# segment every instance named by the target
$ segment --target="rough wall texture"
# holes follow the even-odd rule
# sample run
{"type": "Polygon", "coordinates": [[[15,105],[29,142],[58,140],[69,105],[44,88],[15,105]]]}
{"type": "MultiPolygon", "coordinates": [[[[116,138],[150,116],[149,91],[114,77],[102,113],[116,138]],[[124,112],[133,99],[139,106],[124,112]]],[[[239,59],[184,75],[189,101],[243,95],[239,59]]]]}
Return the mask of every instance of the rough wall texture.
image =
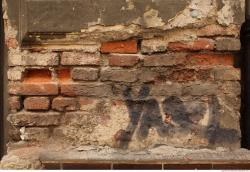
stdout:
{"type": "MultiPolygon", "coordinates": [[[[85,145],[106,146],[134,151],[143,150],[159,145],[196,149],[221,147],[235,149],[240,147],[241,134],[240,129],[240,97],[241,91],[239,61],[238,51],[240,50],[239,31],[244,18],[244,0],[238,0],[146,0],[104,0],[98,0],[94,2],[90,0],[78,1],[32,1],[22,2],[27,6],[24,18],[20,18],[14,9],[18,9],[18,5],[12,0],[8,0],[4,2],[5,12],[5,20],[6,42],[8,49],[8,73],[9,111],[8,120],[11,124],[10,137],[10,151],[16,147],[24,147],[28,145],[44,147],[49,141],[56,142],[63,141],[69,145],[80,146],[85,145]]],[[[11,159],[7,156],[2,163],[4,168],[13,168],[11,159]]],[[[39,165],[29,162],[19,168],[39,168],[39,165]]],[[[23,164],[21,160],[15,159],[14,164],[23,164]]]]}

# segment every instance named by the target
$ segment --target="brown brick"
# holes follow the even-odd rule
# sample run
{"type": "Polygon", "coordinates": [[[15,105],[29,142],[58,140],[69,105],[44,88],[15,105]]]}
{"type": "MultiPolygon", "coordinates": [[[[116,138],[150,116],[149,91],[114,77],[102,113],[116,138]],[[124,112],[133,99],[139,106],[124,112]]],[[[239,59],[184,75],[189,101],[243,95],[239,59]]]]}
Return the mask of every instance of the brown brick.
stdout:
{"type": "Polygon", "coordinates": [[[198,29],[197,35],[200,36],[235,36],[237,34],[238,30],[239,29],[229,28],[228,27],[226,28],[219,25],[211,24],[213,25],[209,25],[204,27],[199,30],[198,29]]]}
{"type": "Polygon", "coordinates": [[[230,66],[234,65],[234,56],[230,54],[196,54],[191,56],[190,56],[186,59],[188,59],[187,63],[191,65],[209,66],[210,65],[221,65],[230,66]]]}
{"type": "Polygon", "coordinates": [[[10,123],[15,126],[52,126],[59,125],[60,120],[61,116],[60,113],[52,112],[29,112],[24,111],[16,113],[13,114],[9,114],[7,118],[10,123]]]}
{"type": "Polygon", "coordinates": [[[71,75],[73,80],[77,80],[90,81],[94,81],[98,79],[99,69],[93,68],[74,68],[72,71],[71,75]]]}
{"type": "Polygon", "coordinates": [[[135,40],[128,40],[130,41],[126,41],[110,42],[102,43],[101,48],[101,52],[104,53],[117,53],[132,54],[137,53],[138,49],[137,51],[137,41],[135,40]]]}
{"type": "Polygon", "coordinates": [[[104,81],[109,81],[126,82],[135,82],[137,80],[137,76],[138,72],[135,70],[131,70],[115,69],[105,69],[101,71],[101,80],[104,81]]]}
{"type": "Polygon", "coordinates": [[[168,53],[170,54],[159,55],[155,55],[145,56],[144,59],[144,66],[171,66],[184,64],[186,60],[186,54],[184,53],[168,53]]]}
{"type": "Polygon", "coordinates": [[[11,83],[8,85],[9,93],[9,94],[18,95],[28,95],[32,96],[51,95],[57,95],[58,93],[58,84],[56,83],[11,83]]]}
{"type": "Polygon", "coordinates": [[[240,69],[239,69],[232,67],[217,67],[213,70],[213,72],[214,70],[215,80],[230,81],[240,81],[241,77],[241,74],[240,69]]]}
{"type": "Polygon", "coordinates": [[[17,96],[12,96],[14,97],[9,97],[8,100],[8,106],[10,111],[15,112],[21,109],[21,98],[17,96]]]}
{"type": "Polygon", "coordinates": [[[215,48],[215,44],[214,40],[211,39],[201,38],[193,42],[175,42],[169,43],[168,48],[168,50],[173,51],[192,51],[209,50],[213,50],[215,48]]]}
{"type": "Polygon", "coordinates": [[[24,108],[27,110],[48,110],[50,105],[50,101],[48,97],[28,97],[30,98],[26,98],[24,101],[24,108]]]}
{"type": "Polygon", "coordinates": [[[84,65],[82,66],[91,65],[100,65],[100,55],[98,54],[92,54],[80,52],[63,52],[61,59],[61,64],[64,65],[84,65]]]}
{"type": "Polygon", "coordinates": [[[216,50],[221,51],[239,51],[241,48],[241,43],[239,39],[233,38],[217,38],[216,41],[216,50]]]}
{"type": "Polygon", "coordinates": [[[109,63],[110,66],[115,66],[128,67],[136,65],[139,61],[139,57],[135,55],[111,55],[108,57],[109,63]]]}
{"type": "Polygon", "coordinates": [[[162,165],[160,164],[114,164],[113,167],[114,169],[121,170],[160,170],[162,169],[162,165]]]}
{"type": "Polygon", "coordinates": [[[90,84],[84,83],[66,83],[61,85],[61,92],[63,95],[70,96],[78,96],[76,95],[83,96],[88,96],[105,97],[110,96],[112,92],[111,86],[101,83],[88,83],[90,84]]]}
{"type": "Polygon", "coordinates": [[[76,98],[72,98],[60,97],[56,97],[58,98],[54,98],[52,102],[52,109],[59,111],[72,111],[76,110],[77,103],[76,98]]]}

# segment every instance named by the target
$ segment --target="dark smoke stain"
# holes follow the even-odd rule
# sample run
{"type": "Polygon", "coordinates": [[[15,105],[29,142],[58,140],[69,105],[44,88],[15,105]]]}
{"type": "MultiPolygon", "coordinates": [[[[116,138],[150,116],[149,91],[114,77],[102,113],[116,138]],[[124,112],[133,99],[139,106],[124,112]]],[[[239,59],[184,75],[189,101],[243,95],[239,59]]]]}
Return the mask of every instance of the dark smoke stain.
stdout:
{"type": "Polygon", "coordinates": [[[209,102],[209,118],[210,118],[208,126],[206,127],[198,125],[198,122],[203,119],[207,109],[206,105],[196,102],[192,102],[184,103],[179,97],[175,96],[171,96],[166,98],[163,102],[163,110],[166,117],[164,121],[162,117],[159,104],[157,100],[153,98],[147,99],[150,93],[150,89],[148,85],[143,85],[140,90],[137,98],[133,99],[131,95],[131,88],[127,88],[123,93],[123,96],[127,106],[129,113],[130,122],[129,123],[125,130],[119,130],[114,137],[115,139],[116,145],[118,148],[127,149],[136,130],[139,125],[137,135],[138,139],[142,141],[147,138],[150,128],[155,128],[160,137],[164,137],[169,136],[174,137],[174,133],[178,132],[187,133],[194,132],[200,135],[200,137],[204,137],[208,139],[209,143],[209,146],[213,146],[217,144],[232,144],[238,142],[239,138],[237,130],[233,129],[228,129],[220,128],[219,123],[219,115],[222,107],[220,105],[218,99],[215,95],[210,97],[209,102]]]}

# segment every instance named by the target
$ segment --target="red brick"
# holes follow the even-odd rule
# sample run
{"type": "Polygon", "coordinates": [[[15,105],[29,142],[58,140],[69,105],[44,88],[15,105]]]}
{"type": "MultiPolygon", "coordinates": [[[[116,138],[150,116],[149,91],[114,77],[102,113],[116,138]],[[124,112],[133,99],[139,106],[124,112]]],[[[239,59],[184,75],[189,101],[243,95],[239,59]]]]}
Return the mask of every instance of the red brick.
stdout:
{"type": "Polygon", "coordinates": [[[77,103],[76,98],[70,98],[62,97],[58,97],[54,99],[53,98],[52,105],[52,109],[59,111],[72,111],[76,110],[77,103]]]}
{"type": "Polygon", "coordinates": [[[42,83],[36,82],[38,83],[10,83],[8,86],[9,94],[18,95],[28,95],[33,96],[50,95],[57,95],[58,93],[58,84],[56,83],[42,83]]]}
{"type": "Polygon", "coordinates": [[[48,70],[41,69],[43,70],[28,70],[24,78],[24,82],[27,83],[35,83],[40,82],[40,83],[44,82],[48,82],[52,81],[51,74],[52,73],[48,70]]]}
{"type": "Polygon", "coordinates": [[[128,40],[130,41],[126,41],[110,42],[102,43],[101,48],[101,52],[104,53],[117,53],[132,54],[137,53],[138,49],[137,48],[137,41],[135,40],[128,40]]]}
{"type": "Polygon", "coordinates": [[[60,83],[65,82],[70,82],[71,80],[71,70],[69,69],[61,69],[57,71],[57,76],[60,83]]]}
{"type": "Polygon", "coordinates": [[[173,51],[192,51],[209,50],[213,50],[215,48],[215,44],[214,40],[210,39],[202,38],[200,39],[199,39],[193,42],[173,42],[169,43],[168,48],[168,50],[173,51]]]}
{"type": "Polygon", "coordinates": [[[48,97],[28,97],[30,98],[26,98],[24,101],[24,108],[27,110],[48,110],[50,105],[50,101],[48,97]]]}
{"type": "Polygon", "coordinates": [[[109,61],[109,65],[112,66],[116,66],[127,67],[136,65],[139,61],[139,57],[138,56],[128,55],[110,55],[108,58],[109,61]]]}
{"type": "Polygon", "coordinates": [[[198,54],[190,56],[186,59],[188,59],[187,63],[191,65],[198,65],[205,66],[214,65],[218,65],[233,66],[234,64],[234,56],[230,54],[198,54]]]}

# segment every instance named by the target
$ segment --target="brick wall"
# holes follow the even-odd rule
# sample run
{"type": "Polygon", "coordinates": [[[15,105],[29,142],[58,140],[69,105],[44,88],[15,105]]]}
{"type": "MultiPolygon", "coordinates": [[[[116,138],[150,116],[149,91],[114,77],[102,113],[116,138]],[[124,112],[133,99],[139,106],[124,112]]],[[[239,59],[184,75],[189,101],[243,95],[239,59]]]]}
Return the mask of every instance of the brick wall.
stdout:
{"type": "MultiPolygon", "coordinates": [[[[131,150],[146,150],[150,147],[161,144],[170,146],[196,149],[221,147],[234,149],[239,148],[241,139],[240,122],[241,91],[239,62],[240,58],[239,54],[240,46],[239,33],[242,15],[236,16],[235,7],[240,8],[240,1],[227,3],[220,2],[210,5],[198,0],[198,8],[208,8],[214,10],[211,14],[201,10],[196,17],[187,16],[188,21],[180,15],[186,14],[186,10],[162,28],[162,23],[153,23],[154,13],[149,15],[146,26],[135,25],[99,26],[91,26],[75,35],[80,41],[71,43],[66,38],[44,42],[30,42],[29,47],[22,48],[21,43],[16,37],[17,31],[6,15],[6,44],[8,48],[8,97],[9,111],[7,119],[10,123],[10,147],[19,143],[24,146],[29,145],[47,145],[50,141],[79,146],[86,145],[106,146],[131,150]],[[226,11],[228,7],[234,11],[226,11]],[[173,28],[168,28],[169,23],[173,28]]],[[[197,10],[193,8],[192,15],[196,14],[197,10]]]]}

